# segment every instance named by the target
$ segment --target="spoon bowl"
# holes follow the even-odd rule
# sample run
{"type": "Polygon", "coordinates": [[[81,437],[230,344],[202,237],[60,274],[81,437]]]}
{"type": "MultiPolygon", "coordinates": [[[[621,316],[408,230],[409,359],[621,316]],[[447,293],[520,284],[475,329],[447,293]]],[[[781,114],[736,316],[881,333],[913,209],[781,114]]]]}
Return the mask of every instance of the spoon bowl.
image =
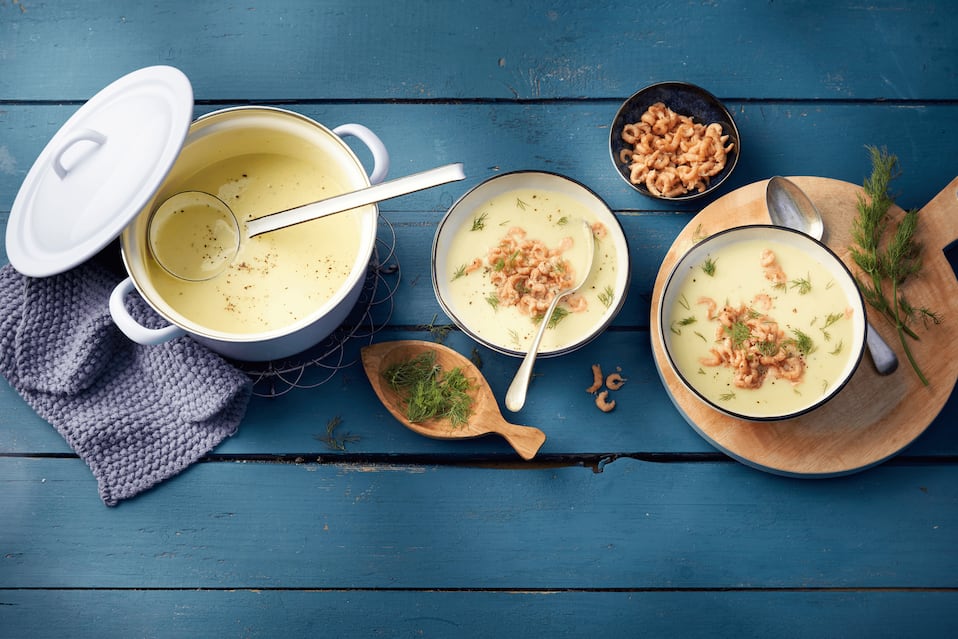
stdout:
{"type": "MultiPolygon", "coordinates": [[[[770,218],[773,224],[794,229],[821,241],[824,236],[824,222],[821,213],[804,191],[787,178],[775,176],[770,179],[766,188],[766,202],[770,218]]],[[[881,375],[888,375],[894,372],[898,366],[897,356],[870,323],[866,321],[866,344],[877,372],[881,375]]]]}
{"type": "Polygon", "coordinates": [[[823,241],[825,231],[823,218],[819,210],[803,191],[793,182],[783,177],[775,176],[770,179],[766,191],[766,199],[770,218],[774,224],[798,230],[818,240],[823,241]]]}
{"type": "Polygon", "coordinates": [[[531,460],[547,438],[539,428],[512,424],[506,421],[499,409],[494,394],[478,368],[467,358],[450,348],[436,343],[416,340],[400,340],[374,344],[363,348],[361,354],[364,370],[375,392],[383,404],[398,421],[414,432],[427,437],[439,439],[470,439],[494,433],[503,437],[523,459],[531,460]],[[472,413],[463,425],[454,426],[447,420],[434,418],[415,423],[407,419],[401,396],[386,383],[383,374],[388,368],[396,364],[408,361],[427,352],[433,352],[436,356],[436,364],[446,371],[458,367],[471,382],[469,393],[474,400],[472,413]]]}

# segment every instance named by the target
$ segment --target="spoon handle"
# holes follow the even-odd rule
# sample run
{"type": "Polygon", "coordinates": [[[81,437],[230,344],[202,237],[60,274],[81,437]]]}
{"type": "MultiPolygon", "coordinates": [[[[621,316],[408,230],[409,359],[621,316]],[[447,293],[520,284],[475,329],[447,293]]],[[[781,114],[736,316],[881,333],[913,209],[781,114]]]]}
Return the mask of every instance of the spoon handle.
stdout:
{"type": "Polygon", "coordinates": [[[463,164],[455,163],[383,182],[347,193],[260,217],[247,222],[247,236],[251,237],[290,226],[352,209],[450,182],[464,179],[463,164]]]}
{"type": "Polygon", "coordinates": [[[505,398],[505,405],[511,411],[516,412],[522,409],[526,398],[528,386],[535,361],[541,342],[550,319],[559,302],[569,291],[562,291],[554,297],[542,319],[532,342],[514,378],[507,391],[505,398]]]}
{"type": "Polygon", "coordinates": [[[873,361],[876,371],[881,375],[888,375],[894,372],[898,366],[898,360],[896,354],[869,322],[866,322],[866,343],[873,361]]]}

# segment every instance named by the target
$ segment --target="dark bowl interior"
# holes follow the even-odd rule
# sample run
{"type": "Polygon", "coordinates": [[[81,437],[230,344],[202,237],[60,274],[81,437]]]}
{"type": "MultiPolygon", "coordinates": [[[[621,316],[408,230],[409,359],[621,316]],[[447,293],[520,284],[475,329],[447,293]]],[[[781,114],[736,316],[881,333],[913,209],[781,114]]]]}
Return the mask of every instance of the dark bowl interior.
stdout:
{"type": "Polygon", "coordinates": [[[627,99],[619,109],[612,123],[610,135],[610,150],[612,162],[626,183],[644,195],[659,199],[678,201],[695,199],[711,193],[721,185],[733,171],[738,161],[740,150],[740,136],[731,114],[715,96],[698,86],[681,82],[663,82],[646,87],[627,99]],[[734,144],[732,151],[728,154],[725,166],[721,172],[712,177],[706,190],[702,192],[694,191],[675,197],[656,196],[643,184],[633,184],[630,179],[630,168],[619,160],[620,150],[632,147],[621,139],[622,131],[626,124],[638,122],[649,107],[658,102],[662,102],[678,114],[692,117],[695,122],[703,124],[718,123],[722,125],[724,134],[729,135],[729,142],[734,144]]]}

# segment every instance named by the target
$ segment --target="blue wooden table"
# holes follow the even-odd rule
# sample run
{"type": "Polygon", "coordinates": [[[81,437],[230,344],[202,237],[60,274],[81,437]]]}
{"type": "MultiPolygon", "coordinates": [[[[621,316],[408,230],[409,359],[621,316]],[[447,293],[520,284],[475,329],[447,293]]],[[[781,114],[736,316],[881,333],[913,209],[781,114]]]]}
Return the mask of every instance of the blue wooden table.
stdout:
{"type": "MultiPolygon", "coordinates": [[[[0,0],[0,226],[5,227],[14,197],[38,153],[68,117],[98,90],[133,69],[158,64],[178,66],[193,82],[196,115],[238,104],[280,105],[331,126],[356,121],[378,132],[390,151],[394,177],[461,160],[467,180],[388,202],[380,208],[399,269],[382,275],[389,302],[374,309],[375,341],[405,338],[441,340],[468,357],[476,346],[442,315],[429,283],[429,249],[438,220],[456,198],[491,175],[524,168],[558,172],[588,184],[616,211],[630,242],[633,275],[626,305],[601,338],[572,355],[539,363],[526,407],[514,420],[542,428],[548,439],[535,460],[525,463],[498,437],[461,442],[426,439],[406,430],[381,408],[349,346],[344,365],[311,387],[253,399],[237,434],[182,474],[114,508],[104,507],[89,469],[8,385],[0,385],[0,637],[367,636],[678,636],[948,636],[958,625],[958,405],[953,399],[918,439],[893,459],[857,474],[827,479],[785,478],[732,461],[700,437],[675,410],[657,374],[650,346],[649,315],[653,282],[673,239],[709,200],[676,205],[639,196],[616,175],[608,156],[608,128],[621,101],[643,86],[662,80],[692,81],[719,96],[732,111],[743,138],[741,163],[717,196],[776,174],[827,176],[860,185],[871,170],[866,145],[884,146],[899,158],[902,174],[893,187],[903,208],[922,207],[958,175],[958,14],[948,2],[889,0],[870,2],[439,2],[419,4],[371,0],[148,3],[0,0]],[[620,367],[629,379],[614,412],[601,415],[585,392],[595,362],[620,367]],[[341,421],[329,439],[326,424],[341,421]]],[[[501,403],[518,361],[478,347],[482,369],[501,403]]]]}

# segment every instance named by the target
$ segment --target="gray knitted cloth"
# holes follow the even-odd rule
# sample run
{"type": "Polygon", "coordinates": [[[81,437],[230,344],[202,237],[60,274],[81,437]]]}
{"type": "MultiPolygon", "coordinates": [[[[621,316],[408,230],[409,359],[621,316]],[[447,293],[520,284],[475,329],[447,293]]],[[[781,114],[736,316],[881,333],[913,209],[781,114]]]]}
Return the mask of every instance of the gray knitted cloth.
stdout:
{"type": "MultiPolygon", "coordinates": [[[[247,376],[206,348],[186,336],[158,346],[139,346],[126,339],[113,324],[108,311],[108,297],[119,279],[101,266],[90,262],[63,274],[41,279],[25,277],[6,264],[0,271],[0,372],[41,417],[51,423],[92,471],[98,483],[100,498],[111,507],[181,472],[234,432],[246,411],[252,388],[247,376]]],[[[132,295],[128,302],[132,315],[146,325],[159,326],[160,320],[144,301],[132,295]]]]}

